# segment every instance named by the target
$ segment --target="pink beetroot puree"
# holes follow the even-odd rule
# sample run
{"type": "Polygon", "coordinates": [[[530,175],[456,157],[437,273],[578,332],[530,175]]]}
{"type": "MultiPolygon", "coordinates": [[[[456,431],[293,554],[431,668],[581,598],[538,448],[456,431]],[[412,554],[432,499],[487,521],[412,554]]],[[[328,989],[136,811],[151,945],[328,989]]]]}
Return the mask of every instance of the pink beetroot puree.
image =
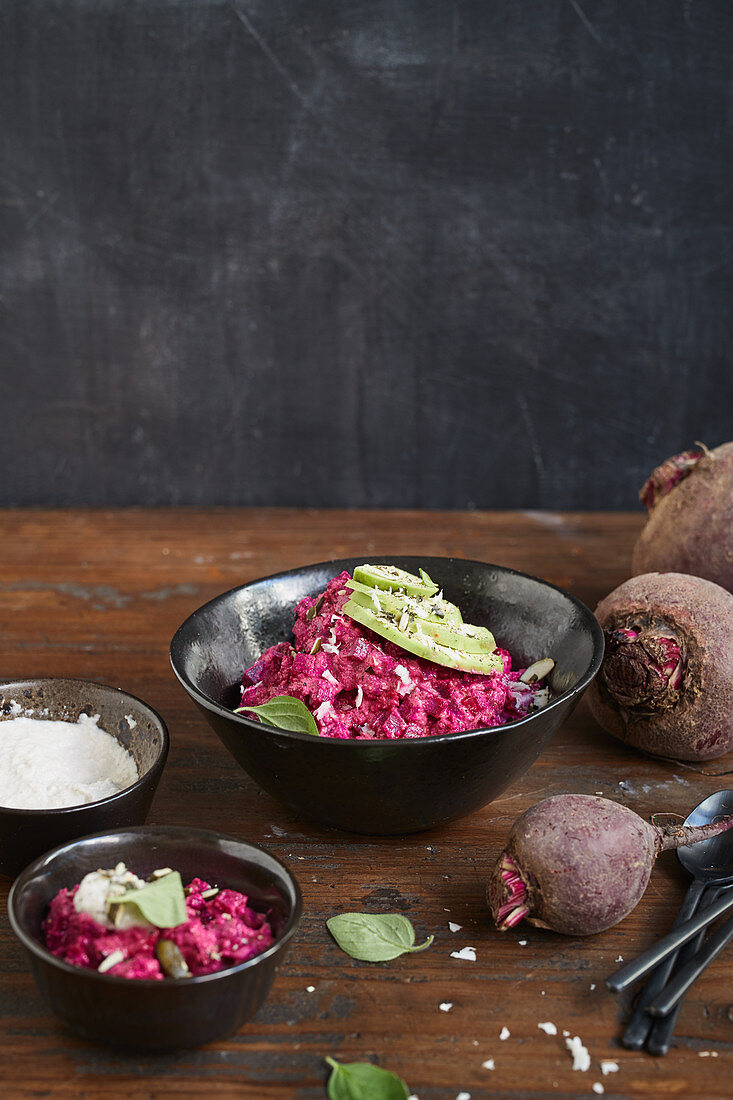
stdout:
{"type": "Polygon", "coordinates": [[[119,950],[125,955],[124,960],[109,968],[106,973],[122,978],[159,980],[165,977],[155,954],[155,947],[159,938],[173,941],[181,951],[193,976],[218,971],[243,962],[261,953],[273,943],[274,936],[266,917],[250,908],[246,895],[225,888],[209,899],[202,898],[202,893],[212,888],[207,883],[195,877],[186,889],[186,907],[189,919],[176,927],[168,929],[133,927],[122,930],[104,927],[86,913],[76,911],[73,900],[78,888],[62,889],[53,899],[43,927],[46,948],[52,953],[73,965],[96,970],[106,957],[119,950]]]}
{"type": "Polygon", "coordinates": [[[269,648],[243,676],[241,705],[259,705],[280,694],[300,698],[315,717],[321,735],[345,739],[389,739],[412,738],[501,725],[524,716],[531,708],[536,689],[519,681],[521,670],[512,671],[509,652],[498,650],[504,661],[503,671],[482,675],[454,670],[414,656],[352,620],[340,610],[350,595],[344,584],[350,577],[345,571],[328,583],[319,609],[309,621],[307,614],[321,599],[305,597],[297,606],[293,646],[284,642],[269,648]],[[310,652],[318,640],[321,646],[315,654],[310,652]]]}

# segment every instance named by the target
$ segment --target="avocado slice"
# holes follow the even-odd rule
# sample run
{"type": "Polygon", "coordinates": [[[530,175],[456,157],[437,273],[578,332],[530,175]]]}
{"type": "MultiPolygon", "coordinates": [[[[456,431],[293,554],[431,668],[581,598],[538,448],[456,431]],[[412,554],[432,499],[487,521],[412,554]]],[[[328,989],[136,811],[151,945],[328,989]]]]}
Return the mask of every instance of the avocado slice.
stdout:
{"type": "Polygon", "coordinates": [[[487,628],[463,623],[449,623],[411,618],[408,627],[411,632],[422,633],[441,645],[467,653],[476,654],[491,654],[496,648],[496,643],[493,635],[487,628]]]}
{"type": "Polygon", "coordinates": [[[394,590],[399,590],[409,595],[422,596],[431,596],[438,592],[438,587],[430,578],[424,570],[420,570],[420,577],[392,565],[371,565],[366,563],[355,568],[353,574],[354,580],[371,587],[394,590]]]}
{"type": "Polygon", "coordinates": [[[345,586],[353,591],[351,598],[363,606],[378,610],[386,610],[400,616],[405,609],[417,618],[454,623],[462,623],[462,616],[458,607],[438,595],[427,597],[414,597],[391,590],[365,585],[356,580],[348,580],[345,586]]]}
{"type": "Polygon", "coordinates": [[[461,671],[484,675],[503,669],[502,657],[497,653],[472,653],[444,646],[427,635],[400,629],[399,622],[395,615],[385,611],[378,612],[350,599],[342,606],[342,611],[357,622],[416,656],[424,658],[434,663],[461,671]]]}

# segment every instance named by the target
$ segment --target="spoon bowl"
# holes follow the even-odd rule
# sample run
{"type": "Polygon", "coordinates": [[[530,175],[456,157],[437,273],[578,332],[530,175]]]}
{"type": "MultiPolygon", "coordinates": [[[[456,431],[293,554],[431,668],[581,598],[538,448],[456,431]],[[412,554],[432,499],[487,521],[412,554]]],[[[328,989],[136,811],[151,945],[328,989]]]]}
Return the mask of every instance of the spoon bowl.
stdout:
{"type": "MultiPolygon", "coordinates": [[[[693,878],[709,886],[733,881],[733,842],[732,829],[690,846],[677,849],[677,855],[681,864],[693,878]]],[[[733,790],[721,790],[711,795],[699,804],[687,817],[684,824],[695,826],[708,824],[733,813],[733,790]]]]}

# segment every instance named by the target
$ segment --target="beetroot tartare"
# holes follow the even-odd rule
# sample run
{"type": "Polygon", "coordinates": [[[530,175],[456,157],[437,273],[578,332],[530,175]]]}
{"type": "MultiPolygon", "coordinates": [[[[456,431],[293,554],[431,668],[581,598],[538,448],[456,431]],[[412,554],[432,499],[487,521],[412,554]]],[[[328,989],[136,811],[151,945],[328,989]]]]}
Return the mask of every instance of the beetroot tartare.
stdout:
{"type": "Polygon", "coordinates": [[[106,878],[105,889],[109,889],[109,883],[124,882],[125,887],[142,888],[145,884],[121,865],[113,871],[93,872],[71,889],[64,888],[52,899],[48,915],[43,924],[45,945],[51,953],[73,965],[128,979],[161,980],[168,977],[181,978],[211,973],[242,963],[266,950],[275,940],[266,916],[249,907],[247,896],[233,890],[213,887],[200,878],[194,878],[183,890],[185,920],[173,927],[159,928],[139,914],[122,921],[113,917],[109,898],[106,894],[101,908],[89,906],[94,914],[79,906],[80,892],[90,880],[106,878]]]}
{"type": "Polygon", "coordinates": [[[314,716],[321,736],[345,739],[407,739],[503,725],[525,716],[548,701],[548,688],[522,680],[523,670],[513,670],[509,652],[496,647],[497,669],[486,675],[458,670],[412,654],[358,622],[342,609],[353,594],[345,585],[352,580],[346,570],[331,580],[321,596],[304,598],[297,604],[292,643],[280,643],[269,648],[243,675],[240,707],[257,707],[280,695],[300,700],[314,716]]]}

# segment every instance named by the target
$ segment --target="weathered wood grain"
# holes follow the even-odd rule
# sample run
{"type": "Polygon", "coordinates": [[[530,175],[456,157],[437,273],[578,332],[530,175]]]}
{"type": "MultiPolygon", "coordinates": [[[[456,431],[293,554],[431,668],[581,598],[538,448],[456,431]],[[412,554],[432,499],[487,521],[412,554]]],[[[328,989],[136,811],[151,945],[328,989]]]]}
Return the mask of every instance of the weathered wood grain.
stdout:
{"type": "MultiPolygon", "coordinates": [[[[328,1054],[343,1060],[372,1059],[402,1075],[420,1100],[452,1100],[463,1090],[474,1100],[590,1096],[593,1082],[603,1082],[607,1097],[690,1096],[717,1099],[729,1096],[733,1054],[733,956],[722,956],[693,989],[681,1012],[674,1047],[663,1060],[623,1050],[618,1043],[630,999],[610,997],[602,983],[620,954],[629,959],[667,928],[687,883],[672,853],[661,860],[642,904],[618,927],[591,939],[569,939],[529,928],[500,935],[489,925],[483,883],[513,819],[536,799],[564,791],[601,792],[646,815],[661,809],[684,813],[712,791],[731,784],[726,760],[689,768],[646,758],[614,741],[597,727],[582,703],[537,763],[493,805],[447,827],[409,838],[357,838],[301,821],[261,791],[237,767],[194,709],[169,669],[167,646],[176,627],[191,610],[220,591],[279,569],[348,554],[405,553],[446,554],[492,561],[541,575],[567,588],[591,605],[625,577],[641,515],[257,510],[3,512],[0,561],[0,669],[5,679],[37,675],[79,676],[113,683],[142,696],[163,714],[171,731],[172,750],[149,820],[201,824],[263,843],[292,867],[302,884],[305,904],[303,924],[266,1005],[252,1023],[231,1039],[165,1058],[125,1054],[81,1041],[66,1031],[43,1006],[6,919],[0,921],[0,1026],[4,1095],[15,1098],[76,1096],[80,1100],[193,1096],[271,1100],[322,1100],[328,1054]],[[325,918],[347,908],[405,912],[421,936],[433,932],[437,939],[429,951],[379,966],[356,962],[341,954],[326,931],[325,918]],[[589,1073],[573,1072],[561,1030],[580,1035],[594,1059],[589,1073]],[[476,963],[456,961],[449,952],[470,943],[477,951],[476,963]],[[599,1060],[618,1061],[619,1073],[601,1077],[599,1060]],[[554,1021],[559,1036],[546,1036],[536,1025],[554,1021]],[[463,927],[452,935],[448,919],[463,927]]],[[[9,880],[0,880],[3,914],[9,880]]]]}

